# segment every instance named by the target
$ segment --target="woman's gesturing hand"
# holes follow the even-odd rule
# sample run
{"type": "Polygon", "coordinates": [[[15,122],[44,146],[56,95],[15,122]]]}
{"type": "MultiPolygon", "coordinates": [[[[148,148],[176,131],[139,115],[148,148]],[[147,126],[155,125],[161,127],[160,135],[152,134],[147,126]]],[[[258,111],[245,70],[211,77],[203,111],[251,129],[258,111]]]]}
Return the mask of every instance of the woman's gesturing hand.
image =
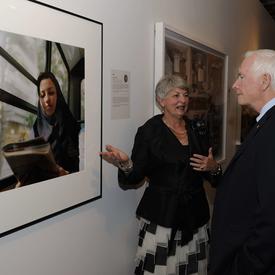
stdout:
{"type": "Polygon", "coordinates": [[[119,149],[110,145],[106,145],[106,151],[104,152],[100,152],[100,154],[104,160],[114,165],[114,166],[119,167],[125,163],[126,163],[130,160],[129,159],[128,155],[119,149]]]}
{"type": "Polygon", "coordinates": [[[211,146],[208,151],[208,156],[204,156],[199,154],[193,154],[193,155],[190,159],[190,164],[193,168],[194,170],[199,171],[211,171],[209,172],[215,171],[218,167],[219,165],[215,160],[213,156],[212,150],[211,146]]]}

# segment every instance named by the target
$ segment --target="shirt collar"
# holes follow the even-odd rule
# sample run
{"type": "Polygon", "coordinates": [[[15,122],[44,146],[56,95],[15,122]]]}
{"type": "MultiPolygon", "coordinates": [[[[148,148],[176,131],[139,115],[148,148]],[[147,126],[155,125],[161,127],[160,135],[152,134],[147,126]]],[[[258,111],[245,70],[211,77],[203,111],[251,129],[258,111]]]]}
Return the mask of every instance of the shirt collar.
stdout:
{"type": "Polygon", "coordinates": [[[257,122],[261,119],[268,110],[275,105],[275,98],[273,98],[264,105],[256,119],[257,122]]]}

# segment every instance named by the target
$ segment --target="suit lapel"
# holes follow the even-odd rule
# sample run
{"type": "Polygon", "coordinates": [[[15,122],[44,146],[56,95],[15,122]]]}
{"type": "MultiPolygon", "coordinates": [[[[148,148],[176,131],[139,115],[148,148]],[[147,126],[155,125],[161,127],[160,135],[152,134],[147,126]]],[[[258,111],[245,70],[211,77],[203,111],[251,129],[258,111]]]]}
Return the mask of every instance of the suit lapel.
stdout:
{"type": "Polygon", "coordinates": [[[239,149],[238,149],[233,157],[224,173],[225,174],[235,162],[243,153],[247,147],[249,143],[256,134],[258,130],[257,124],[256,123],[250,131],[244,142],[240,145],[239,149]]]}
{"type": "Polygon", "coordinates": [[[256,123],[250,131],[243,143],[242,143],[240,147],[236,152],[234,156],[230,162],[227,168],[224,173],[225,174],[236,161],[245,151],[248,146],[255,137],[257,134],[263,127],[262,127],[267,120],[273,115],[275,115],[275,106],[273,106],[270,110],[269,109],[263,117],[262,117],[258,123],[256,123]]]}

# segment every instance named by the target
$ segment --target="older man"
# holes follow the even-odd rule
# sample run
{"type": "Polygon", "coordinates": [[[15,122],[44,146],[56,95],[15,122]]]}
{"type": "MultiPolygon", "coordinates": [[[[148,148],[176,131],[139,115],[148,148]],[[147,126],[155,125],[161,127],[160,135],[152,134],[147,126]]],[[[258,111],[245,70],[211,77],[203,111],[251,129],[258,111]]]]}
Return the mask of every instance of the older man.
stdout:
{"type": "Polygon", "coordinates": [[[258,50],[247,53],[239,69],[238,77],[233,86],[240,105],[248,105],[259,113],[256,125],[252,129],[228,166],[218,187],[215,202],[212,225],[212,237],[210,255],[210,265],[211,275],[275,275],[275,269],[275,51],[269,50],[258,50]]]}

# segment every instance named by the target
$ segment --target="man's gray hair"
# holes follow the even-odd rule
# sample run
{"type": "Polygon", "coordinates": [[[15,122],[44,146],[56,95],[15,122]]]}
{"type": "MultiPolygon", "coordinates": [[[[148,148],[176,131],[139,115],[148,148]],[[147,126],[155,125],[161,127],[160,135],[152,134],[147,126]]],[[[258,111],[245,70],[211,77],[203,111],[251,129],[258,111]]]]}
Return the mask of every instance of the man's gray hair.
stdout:
{"type": "Polygon", "coordinates": [[[260,50],[248,51],[245,53],[245,57],[254,56],[255,56],[254,62],[253,62],[251,70],[258,76],[265,74],[269,74],[271,78],[271,84],[272,90],[275,90],[275,52],[274,50],[264,49],[258,49],[260,50]]]}

